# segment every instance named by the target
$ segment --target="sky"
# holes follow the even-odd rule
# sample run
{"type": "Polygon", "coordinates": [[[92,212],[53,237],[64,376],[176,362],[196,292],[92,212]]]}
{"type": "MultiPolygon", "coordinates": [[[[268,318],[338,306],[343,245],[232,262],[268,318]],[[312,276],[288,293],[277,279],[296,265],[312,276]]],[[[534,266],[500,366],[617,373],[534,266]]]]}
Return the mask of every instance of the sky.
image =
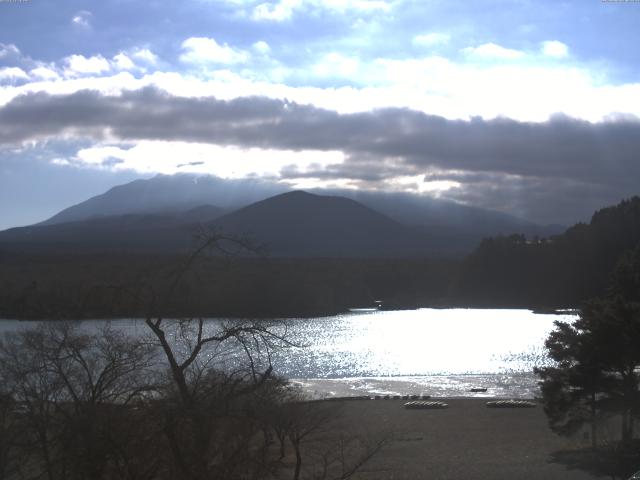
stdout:
{"type": "Polygon", "coordinates": [[[330,188],[409,192],[510,213],[535,222],[569,224],[589,219],[594,210],[640,193],[640,1],[582,0],[572,2],[536,0],[453,2],[449,0],[184,0],[177,2],[0,0],[0,229],[37,222],[109,188],[138,178],[177,173],[211,174],[226,179],[257,178],[295,188],[330,188]]]}

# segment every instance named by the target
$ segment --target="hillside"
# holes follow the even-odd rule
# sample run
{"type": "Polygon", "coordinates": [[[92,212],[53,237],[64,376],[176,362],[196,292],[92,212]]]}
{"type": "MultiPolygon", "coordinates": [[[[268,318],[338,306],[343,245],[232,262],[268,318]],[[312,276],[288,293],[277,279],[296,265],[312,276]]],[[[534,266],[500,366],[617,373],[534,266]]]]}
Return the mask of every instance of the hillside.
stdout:
{"type": "MultiPolygon", "coordinates": [[[[309,192],[322,196],[342,197],[351,199],[413,230],[414,236],[418,230],[428,244],[428,251],[434,254],[463,255],[472,251],[484,237],[520,233],[530,236],[544,236],[561,232],[565,229],[560,226],[541,226],[507,214],[426,196],[409,194],[400,192],[391,193],[348,190],[316,190],[309,192]]],[[[104,217],[134,214],[173,215],[203,205],[216,205],[228,212],[230,212],[287,191],[285,186],[256,180],[226,180],[215,177],[179,174],[171,176],[159,175],[149,179],[139,180],[115,187],[106,192],[63,210],[40,225],[48,225],[81,221],[104,217]]]]}
{"type": "Polygon", "coordinates": [[[100,252],[153,253],[178,254],[187,252],[194,244],[194,234],[203,228],[251,239],[253,245],[263,247],[271,256],[352,257],[382,256],[393,257],[423,256],[429,253],[428,243],[421,234],[390,219],[350,199],[316,195],[297,191],[275,196],[222,216],[223,210],[212,206],[201,206],[182,212],[155,214],[132,214],[95,217],[86,220],[39,225],[11,229],[0,233],[0,248],[43,253],[50,252],[96,253],[100,252]]]}
{"type": "Polygon", "coordinates": [[[616,264],[622,255],[640,245],[640,197],[634,197],[617,205],[597,211],[588,224],[578,224],[570,228],[563,234],[536,241],[530,241],[519,235],[504,236],[486,239],[465,261],[455,290],[457,300],[465,304],[500,306],[575,306],[592,297],[602,295],[609,284],[616,264]]]}
{"type": "Polygon", "coordinates": [[[247,234],[259,243],[264,244],[272,255],[284,256],[349,256],[353,257],[374,256],[421,256],[428,253],[427,242],[419,233],[355,201],[346,198],[316,195],[300,191],[295,191],[276,196],[241,209],[218,219],[214,224],[225,231],[247,234]]]}
{"type": "Polygon", "coordinates": [[[181,212],[158,214],[131,214],[96,217],[84,220],[61,223],[44,224],[15,228],[0,232],[0,249],[39,253],[56,253],[71,252],[78,253],[123,252],[185,253],[193,244],[193,236],[200,224],[212,221],[226,212],[222,208],[209,205],[203,205],[181,212]]]}
{"type": "Polygon", "coordinates": [[[277,187],[260,181],[244,180],[240,181],[224,180],[210,176],[197,176],[182,174],[174,175],[157,175],[150,179],[141,179],[111,188],[106,192],[65,209],[40,224],[46,225],[87,220],[92,218],[133,214],[161,214],[182,212],[205,205],[216,205],[227,211],[268,197],[283,191],[283,187],[277,187]]]}

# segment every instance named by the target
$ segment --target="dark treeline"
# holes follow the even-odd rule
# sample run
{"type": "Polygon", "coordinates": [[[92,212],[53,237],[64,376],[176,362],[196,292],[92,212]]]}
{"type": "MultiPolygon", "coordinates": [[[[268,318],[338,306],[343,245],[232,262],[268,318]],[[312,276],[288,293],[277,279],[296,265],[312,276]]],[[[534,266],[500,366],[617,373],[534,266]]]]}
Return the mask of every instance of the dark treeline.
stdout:
{"type": "MultiPolygon", "coordinates": [[[[285,317],[333,314],[354,307],[374,306],[376,300],[382,300],[386,308],[410,308],[445,305],[459,264],[452,260],[408,259],[380,259],[264,258],[249,257],[228,259],[210,256],[190,272],[169,304],[164,304],[161,314],[171,316],[285,317]]],[[[155,293],[165,291],[183,257],[127,255],[55,256],[12,255],[0,259],[0,317],[32,319],[143,317],[146,313],[145,309],[155,293]]]]}
{"type": "Polygon", "coordinates": [[[526,239],[522,234],[486,239],[479,246],[465,261],[453,290],[455,301],[464,305],[514,307],[576,307],[586,300],[604,294],[609,283],[618,260],[626,253],[640,244],[640,197],[634,197],[615,206],[603,209],[594,214],[589,224],[578,224],[568,229],[564,234],[545,239],[526,239]]]}
{"type": "MultiPolygon", "coordinates": [[[[192,271],[162,315],[177,316],[285,317],[326,315],[344,311],[350,307],[374,306],[374,300],[382,300],[385,308],[394,309],[459,306],[466,307],[510,307],[547,309],[579,306],[586,300],[604,294],[618,259],[640,243],[640,198],[634,198],[596,212],[589,224],[576,224],[563,234],[549,238],[528,238],[519,234],[486,239],[464,260],[449,258],[289,258],[246,255],[230,259],[214,255],[192,271]]],[[[183,257],[118,253],[84,255],[4,254],[0,253],[0,318],[98,318],[142,316],[140,297],[151,300],[155,292],[162,291],[183,257]]]]}

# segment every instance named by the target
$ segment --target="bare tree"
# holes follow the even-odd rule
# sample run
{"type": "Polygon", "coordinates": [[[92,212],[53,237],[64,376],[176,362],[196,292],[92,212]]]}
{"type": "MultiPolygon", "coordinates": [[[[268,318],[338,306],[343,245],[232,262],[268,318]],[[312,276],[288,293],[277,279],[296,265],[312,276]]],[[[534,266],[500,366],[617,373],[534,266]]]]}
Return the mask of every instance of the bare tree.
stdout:
{"type": "Polygon", "coordinates": [[[156,340],[168,367],[170,380],[163,415],[163,430],[176,472],[180,477],[193,479],[216,478],[232,478],[241,472],[244,476],[261,474],[271,467],[265,463],[265,455],[255,453],[255,436],[262,431],[259,416],[255,413],[256,399],[267,395],[275,378],[271,361],[272,350],[288,345],[285,328],[263,321],[230,320],[221,322],[208,322],[202,317],[168,320],[158,313],[168,309],[156,305],[170,303],[187,275],[195,271],[198,262],[205,260],[210,251],[228,258],[253,250],[248,243],[238,238],[209,233],[201,237],[199,247],[175,270],[173,280],[162,297],[152,292],[149,313],[144,321],[156,340]]]}
{"type": "Polygon", "coordinates": [[[344,405],[340,402],[310,401],[300,390],[289,388],[285,389],[280,397],[280,404],[272,419],[272,426],[280,441],[280,457],[285,457],[285,438],[293,449],[294,461],[291,475],[293,480],[307,479],[320,480],[346,480],[355,474],[392,439],[392,435],[386,432],[356,431],[351,430],[346,433],[341,423],[344,405]]]}
{"type": "Polygon", "coordinates": [[[197,249],[173,272],[162,294],[151,284],[129,296],[146,305],[148,312],[144,320],[147,334],[133,338],[108,325],[96,332],[77,323],[49,323],[11,333],[0,339],[0,377],[3,389],[0,395],[0,462],[0,478],[39,479],[161,480],[168,479],[278,479],[292,475],[294,479],[347,479],[383,445],[366,441],[363,437],[328,434],[327,430],[338,411],[335,404],[309,401],[275,374],[272,362],[274,351],[291,346],[284,322],[241,320],[207,320],[200,316],[178,319],[165,319],[175,295],[185,296],[186,276],[205,272],[196,266],[212,250],[226,258],[248,250],[249,245],[239,240],[214,234],[205,236],[197,249]],[[274,435],[280,443],[274,448],[274,435]],[[13,437],[20,442],[5,442],[13,437]]]}
{"type": "Polygon", "coordinates": [[[151,364],[152,358],[150,349],[139,341],[129,338],[107,326],[97,333],[83,333],[77,324],[58,323],[48,324],[7,334],[0,342],[0,372],[13,400],[21,406],[21,428],[26,432],[22,451],[31,454],[22,476],[35,479],[44,476],[50,480],[61,478],[101,478],[115,463],[122,462],[118,454],[128,438],[114,438],[119,420],[132,401],[143,396],[153,389],[151,364]]]}

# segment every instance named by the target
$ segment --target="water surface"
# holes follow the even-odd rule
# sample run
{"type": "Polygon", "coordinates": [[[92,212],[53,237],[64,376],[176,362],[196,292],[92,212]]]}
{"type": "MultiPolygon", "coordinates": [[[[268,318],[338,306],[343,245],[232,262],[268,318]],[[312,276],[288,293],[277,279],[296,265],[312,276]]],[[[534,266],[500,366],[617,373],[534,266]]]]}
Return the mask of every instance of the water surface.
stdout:
{"type": "MultiPolygon", "coordinates": [[[[544,341],[552,329],[554,320],[571,321],[574,316],[537,314],[526,310],[448,309],[421,309],[405,311],[379,311],[368,313],[350,313],[320,318],[283,320],[278,330],[287,333],[288,339],[298,346],[279,351],[273,356],[274,369],[277,373],[298,383],[308,392],[319,396],[377,394],[431,394],[435,396],[474,396],[531,397],[538,393],[537,381],[532,372],[534,367],[550,363],[544,351],[544,341]],[[470,388],[487,387],[487,393],[471,394],[470,388]]],[[[142,320],[114,320],[111,324],[134,335],[144,335],[147,331],[142,320]]],[[[28,327],[30,323],[5,320],[0,323],[0,331],[28,327]]],[[[207,329],[219,328],[224,319],[208,319],[207,329]]],[[[103,321],[83,321],[84,328],[99,328],[103,321]]]]}

